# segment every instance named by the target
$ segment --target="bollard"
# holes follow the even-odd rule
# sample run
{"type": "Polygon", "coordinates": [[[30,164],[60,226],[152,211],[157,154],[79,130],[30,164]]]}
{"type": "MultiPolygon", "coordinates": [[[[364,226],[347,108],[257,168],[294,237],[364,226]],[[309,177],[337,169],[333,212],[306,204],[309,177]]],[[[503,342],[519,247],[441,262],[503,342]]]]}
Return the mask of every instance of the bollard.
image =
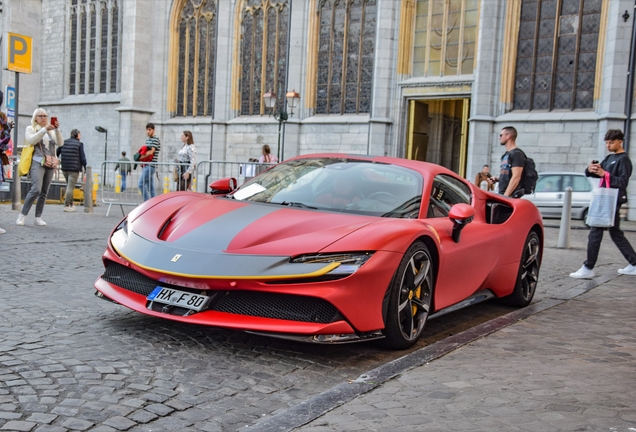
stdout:
{"type": "Polygon", "coordinates": [[[166,176],[164,177],[163,188],[163,193],[166,194],[169,192],[169,188],[170,180],[168,176],[166,176]]]}
{"type": "Polygon", "coordinates": [[[121,174],[117,174],[116,176],[115,187],[115,193],[121,193],[121,181],[122,177],[121,174]]]}
{"type": "Polygon", "coordinates": [[[196,192],[197,190],[197,186],[196,177],[193,177],[192,180],[191,187],[192,191],[196,192]]]}
{"type": "Polygon", "coordinates": [[[16,210],[20,211],[22,206],[21,203],[21,178],[18,173],[19,167],[18,169],[19,159],[15,159],[13,165],[13,174],[12,205],[12,210],[16,210]]]}
{"type": "Polygon", "coordinates": [[[87,165],[86,170],[86,179],[84,187],[84,213],[93,213],[93,202],[92,198],[93,182],[92,167],[87,165]]]}
{"type": "Polygon", "coordinates": [[[567,187],[564,194],[564,198],[559,234],[558,243],[557,248],[570,248],[570,231],[571,219],[572,197],[572,187],[567,187]]]}
{"type": "Polygon", "coordinates": [[[99,176],[98,172],[93,174],[94,178],[92,192],[92,201],[95,202],[96,202],[97,193],[99,186],[99,176]]]}

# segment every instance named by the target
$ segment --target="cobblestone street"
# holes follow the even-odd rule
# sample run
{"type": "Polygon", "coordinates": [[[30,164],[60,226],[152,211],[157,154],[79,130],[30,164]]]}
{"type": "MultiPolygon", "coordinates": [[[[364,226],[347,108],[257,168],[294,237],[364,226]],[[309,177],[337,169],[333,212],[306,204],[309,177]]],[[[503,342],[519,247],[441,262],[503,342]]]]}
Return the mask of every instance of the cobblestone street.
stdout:
{"type": "MultiPolygon", "coordinates": [[[[107,219],[105,206],[97,206],[93,214],[63,212],[61,206],[47,205],[43,217],[49,225],[45,227],[34,227],[32,214],[28,216],[24,227],[15,226],[16,213],[8,203],[0,207],[0,225],[9,231],[0,237],[2,264],[0,285],[0,430],[34,431],[115,430],[146,431],[232,431],[252,425],[273,414],[281,413],[334,386],[354,379],[365,372],[409,353],[384,351],[373,344],[322,346],[299,344],[241,333],[160,320],[134,313],[123,307],[95,298],[92,283],[102,271],[101,256],[109,233],[122,215],[116,207],[107,219]]],[[[572,230],[572,249],[555,249],[558,230],[547,228],[547,247],[536,302],[571,290],[581,282],[563,276],[579,267],[584,253],[586,230],[572,230]]],[[[430,322],[426,335],[437,339],[511,310],[485,304],[430,322]]],[[[622,260],[613,244],[606,237],[597,272],[611,274],[622,260]]],[[[421,340],[411,352],[423,347],[433,339],[421,340]]]]}

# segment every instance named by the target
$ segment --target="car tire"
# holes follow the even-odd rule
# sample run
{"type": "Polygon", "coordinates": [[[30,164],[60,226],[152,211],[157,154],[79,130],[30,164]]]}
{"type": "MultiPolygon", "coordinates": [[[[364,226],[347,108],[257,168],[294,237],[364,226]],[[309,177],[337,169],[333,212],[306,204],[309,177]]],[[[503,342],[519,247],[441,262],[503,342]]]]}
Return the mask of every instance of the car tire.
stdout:
{"type": "Polygon", "coordinates": [[[432,304],[432,299],[434,288],[434,264],[427,246],[421,242],[417,241],[411,245],[403,257],[391,282],[388,293],[388,307],[386,315],[383,344],[387,347],[393,349],[406,349],[414,345],[421,335],[427,321],[432,304]]]}
{"type": "Polygon", "coordinates": [[[531,302],[536,290],[540,267],[540,255],[541,245],[539,237],[536,232],[532,231],[527,236],[521,256],[515,287],[510,295],[501,299],[501,303],[509,306],[518,307],[525,307],[531,302]]]}

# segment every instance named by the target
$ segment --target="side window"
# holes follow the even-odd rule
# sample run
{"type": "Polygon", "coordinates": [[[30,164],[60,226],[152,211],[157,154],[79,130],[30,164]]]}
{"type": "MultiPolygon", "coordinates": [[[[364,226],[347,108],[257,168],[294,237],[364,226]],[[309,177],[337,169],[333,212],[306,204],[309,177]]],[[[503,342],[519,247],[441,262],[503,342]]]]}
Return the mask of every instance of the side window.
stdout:
{"type": "Polygon", "coordinates": [[[535,193],[540,192],[558,192],[564,190],[560,186],[561,181],[561,177],[557,175],[549,175],[547,176],[542,176],[538,179],[537,184],[535,188],[535,193]]]}
{"type": "Polygon", "coordinates": [[[587,179],[583,176],[566,176],[571,178],[571,185],[573,192],[588,192],[592,190],[591,186],[587,179]]]}
{"type": "Polygon", "coordinates": [[[450,209],[453,205],[460,203],[471,204],[471,195],[470,188],[461,181],[448,175],[437,175],[433,183],[427,217],[447,217],[450,209]]]}

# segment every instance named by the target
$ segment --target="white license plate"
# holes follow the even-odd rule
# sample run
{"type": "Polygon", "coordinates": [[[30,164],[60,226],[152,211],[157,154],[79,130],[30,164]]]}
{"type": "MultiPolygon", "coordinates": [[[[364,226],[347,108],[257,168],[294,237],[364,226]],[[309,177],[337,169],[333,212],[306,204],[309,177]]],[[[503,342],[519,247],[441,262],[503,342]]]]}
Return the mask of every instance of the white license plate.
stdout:
{"type": "Polygon", "coordinates": [[[148,295],[147,300],[181,307],[197,311],[199,311],[207,304],[209,297],[204,295],[194,294],[165,287],[157,286],[150,295],[148,295]]]}

